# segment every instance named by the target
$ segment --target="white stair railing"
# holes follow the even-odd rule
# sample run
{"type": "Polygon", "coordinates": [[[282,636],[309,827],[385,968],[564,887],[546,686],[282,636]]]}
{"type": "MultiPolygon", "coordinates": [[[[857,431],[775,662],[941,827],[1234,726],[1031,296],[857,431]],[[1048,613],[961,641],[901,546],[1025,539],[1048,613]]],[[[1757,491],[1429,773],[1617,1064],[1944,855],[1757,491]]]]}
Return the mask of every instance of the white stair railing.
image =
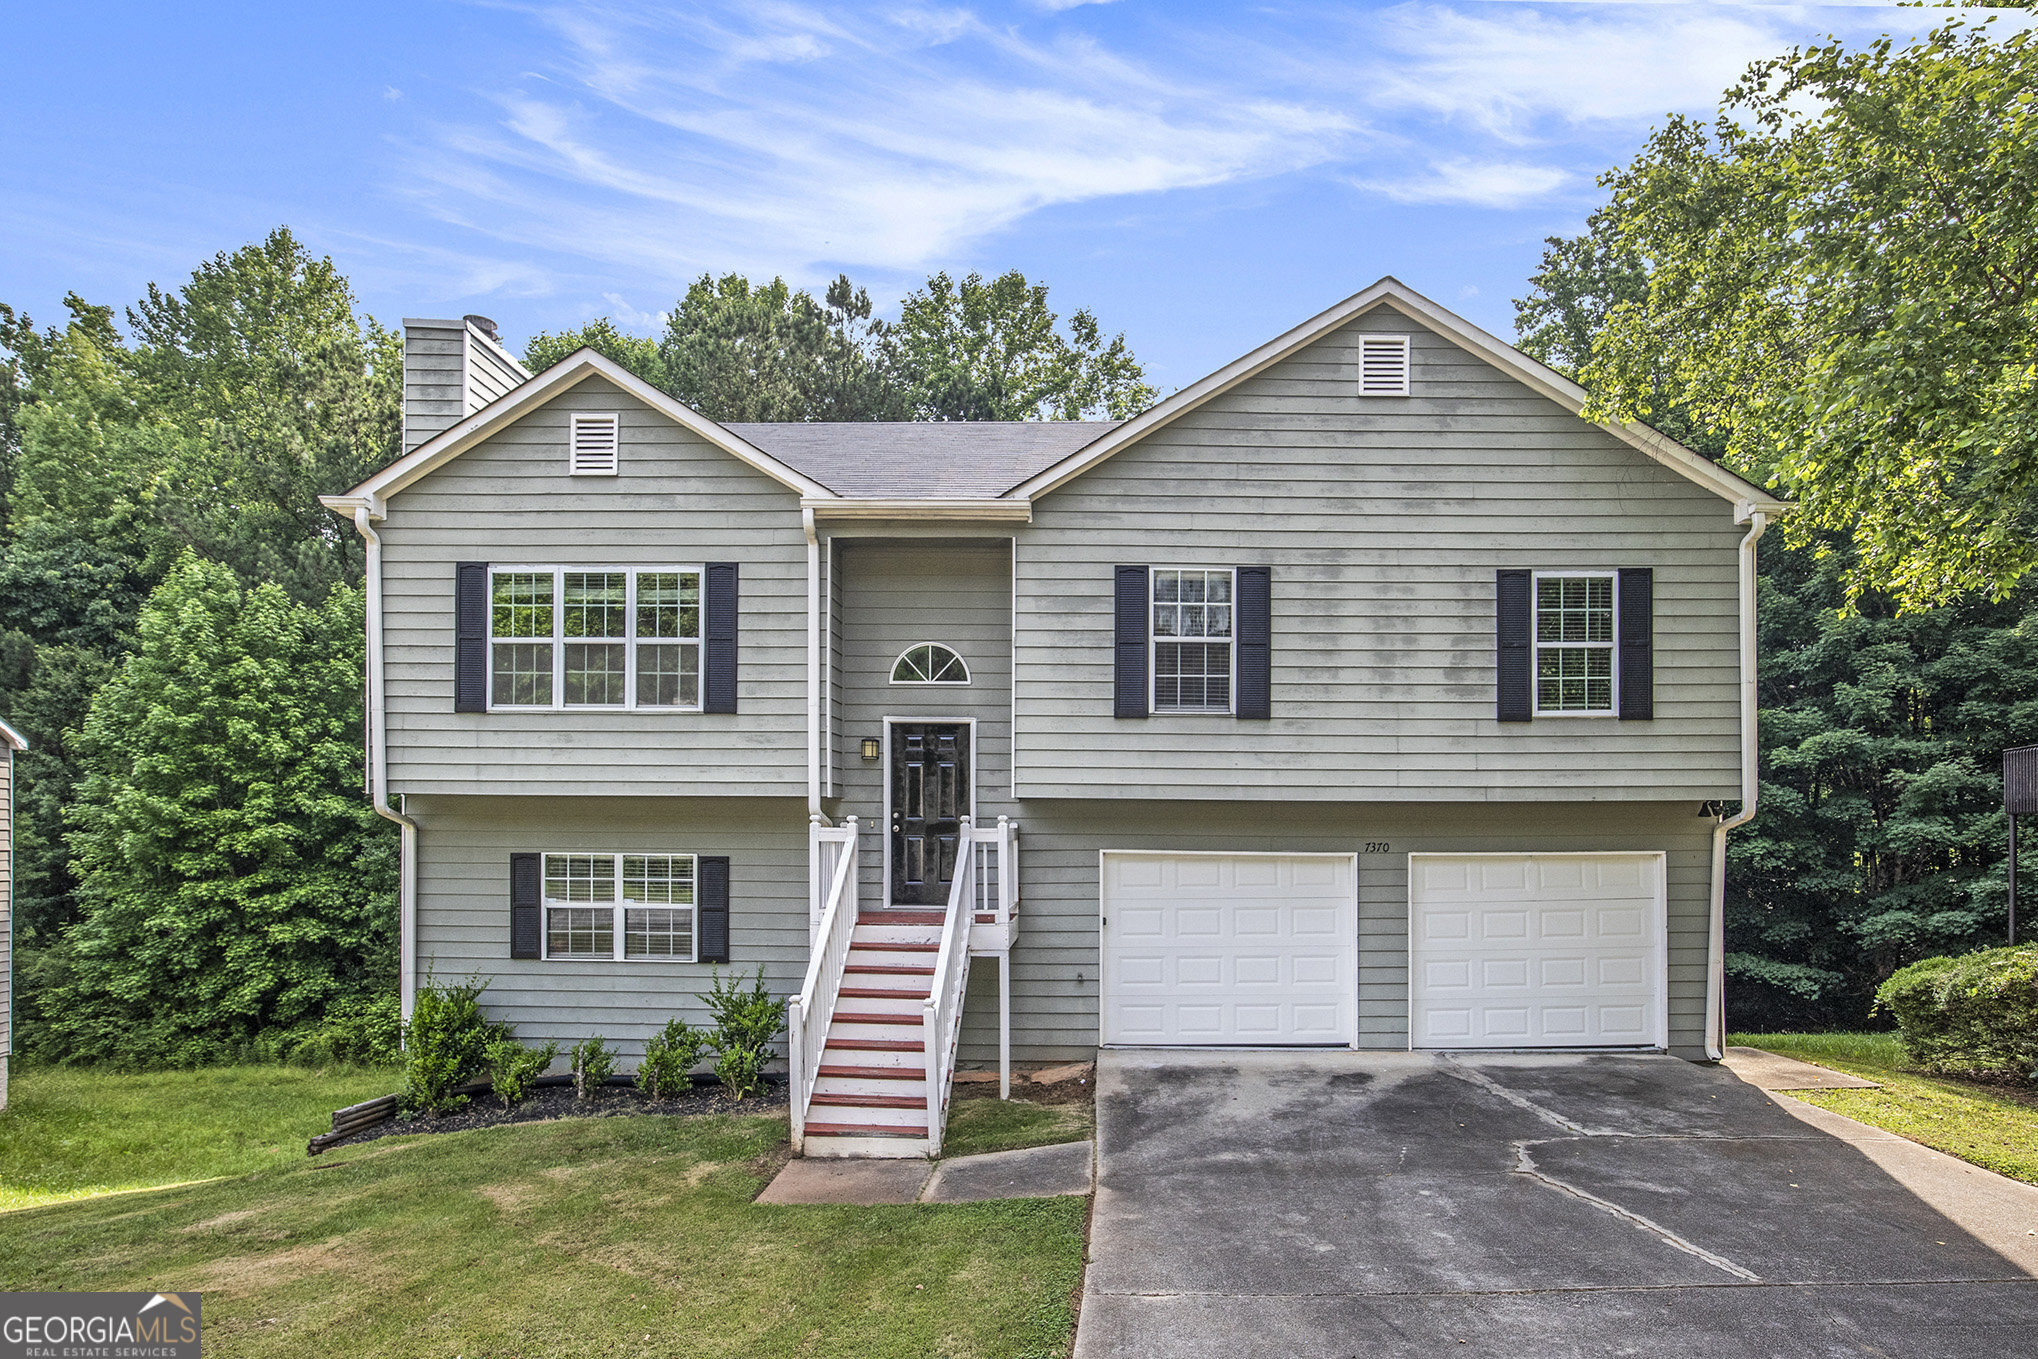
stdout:
{"type": "Polygon", "coordinates": [[[969,963],[968,935],[979,894],[976,839],[970,818],[963,818],[957,840],[957,858],[930,993],[923,1005],[923,1038],[925,1053],[928,1156],[940,1155],[960,1027],[960,1019],[969,963]]]}
{"type": "MultiPolygon", "coordinates": [[[[806,1119],[839,993],[858,916],[858,822],[850,816],[842,827],[825,827],[816,822],[812,829],[811,862],[831,869],[814,926],[810,963],[799,994],[789,999],[787,1013],[791,1141],[794,1154],[802,1154],[806,1119]]],[[[821,867],[816,867],[815,886],[822,886],[821,867]]]]}

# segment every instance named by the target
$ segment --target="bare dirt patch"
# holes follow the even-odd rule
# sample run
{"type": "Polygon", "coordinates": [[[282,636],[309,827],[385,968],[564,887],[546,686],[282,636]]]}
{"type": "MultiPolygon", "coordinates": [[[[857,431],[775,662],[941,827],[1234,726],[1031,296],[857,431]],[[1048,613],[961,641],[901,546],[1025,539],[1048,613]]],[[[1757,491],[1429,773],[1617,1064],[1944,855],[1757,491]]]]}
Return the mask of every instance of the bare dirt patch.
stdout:
{"type": "Polygon", "coordinates": [[[200,1268],[200,1290],[248,1294],[295,1280],[311,1273],[355,1268],[360,1262],[341,1251],[333,1242],[321,1242],[266,1254],[232,1257],[209,1262],[200,1268]]]}
{"type": "Polygon", "coordinates": [[[194,1233],[212,1231],[257,1217],[257,1210],[251,1209],[231,1211],[206,1221],[191,1224],[180,1229],[182,1233],[194,1233]]]}

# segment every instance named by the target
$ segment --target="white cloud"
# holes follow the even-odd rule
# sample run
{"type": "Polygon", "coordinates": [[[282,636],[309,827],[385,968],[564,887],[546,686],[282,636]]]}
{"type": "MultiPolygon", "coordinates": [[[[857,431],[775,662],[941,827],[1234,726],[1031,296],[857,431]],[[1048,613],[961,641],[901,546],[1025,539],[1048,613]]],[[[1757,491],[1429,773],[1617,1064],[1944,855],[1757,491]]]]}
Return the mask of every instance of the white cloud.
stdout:
{"type": "Polygon", "coordinates": [[[1572,173],[1552,166],[1502,162],[1474,162],[1463,158],[1434,163],[1422,177],[1397,181],[1355,181],[1359,187],[1374,190],[1396,201],[1407,203],[1451,203],[1490,208],[1510,209],[1547,196],[1573,181],[1572,173]]]}

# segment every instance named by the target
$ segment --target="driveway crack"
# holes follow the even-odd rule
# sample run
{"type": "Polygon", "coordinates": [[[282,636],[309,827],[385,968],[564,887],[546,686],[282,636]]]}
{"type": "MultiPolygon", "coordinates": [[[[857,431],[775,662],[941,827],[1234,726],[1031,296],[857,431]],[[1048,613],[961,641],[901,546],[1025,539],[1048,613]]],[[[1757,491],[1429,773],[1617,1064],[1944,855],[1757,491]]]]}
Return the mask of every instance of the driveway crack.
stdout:
{"type": "Polygon", "coordinates": [[[1744,1282],[1761,1283],[1759,1276],[1727,1259],[1692,1242],[1649,1218],[1602,1197],[1549,1175],[1538,1168],[1530,1152],[1530,1148],[1561,1139],[1524,1139],[1512,1143],[1516,1158],[1514,1172],[1536,1181],[1650,1233],[1673,1248],[1695,1257],[1744,1282]]]}

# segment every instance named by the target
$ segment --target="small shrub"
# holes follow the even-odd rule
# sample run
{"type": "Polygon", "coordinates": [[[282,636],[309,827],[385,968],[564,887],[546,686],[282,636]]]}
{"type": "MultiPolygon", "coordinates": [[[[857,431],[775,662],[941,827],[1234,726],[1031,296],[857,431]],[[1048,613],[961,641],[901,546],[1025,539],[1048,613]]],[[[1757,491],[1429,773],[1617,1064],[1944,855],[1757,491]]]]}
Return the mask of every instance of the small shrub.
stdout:
{"type": "Polygon", "coordinates": [[[618,1054],[614,1049],[608,1047],[602,1037],[594,1036],[574,1045],[570,1058],[574,1085],[578,1099],[590,1101],[613,1072],[618,1054]]]}
{"type": "Polygon", "coordinates": [[[528,1049],[504,1037],[492,1043],[486,1052],[492,1092],[501,1099],[506,1111],[527,1097],[538,1078],[544,1074],[558,1054],[558,1044],[549,1041],[542,1048],[528,1049]]]}
{"type": "Polygon", "coordinates": [[[341,1001],[329,1008],[323,1020],[307,1034],[293,1035],[278,1056],[294,1065],[319,1067],[388,1065],[400,1061],[402,1029],[398,999],[393,993],[341,1001]]]}
{"type": "Polygon", "coordinates": [[[636,1085],[651,1098],[656,1099],[682,1093],[691,1088],[690,1072],[710,1045],[711,1034],[674,1017],[660,1033],[648,1041],[637,1071],[636,1085]]]}
{"type": "Polygon", "coordinates": [[[485,1070],[490,1043],[513,1036],[509,1026],[486,1019],[477,1002],[487,983],[471,977],[464,983],[444,986],[424,985],[418,989],[410,1021],[403,1028],[404,1107],[414,1112],[441,1114],[464,1107],[468,1098],[454,1093],[454,1088],[485,1070]]]}
{"type": "Polygon", "coordinates": [[[2038,943],[1986,950],[1962,956],[1927,959],[1895,972],[1877,991],[1877,1005],[1896,1016],[1907,1054],[1918,1066],[1940,1073],[2031,1080],[2038,1065],[2038,943]]]}
{"type": "Polygon", "coordinates": [[[763,1067],[770,1056],[771,1045],[786,1028],[786,1001],[773,998],[766,989],[761,964],[752,984],[746,987],[735,973],[725,982],[715,970],[706,1003],[716,1025],[711,1041],[719,1055],[714,1069],[731,1099],[741,1099],[761,1088],[763,1067]]]}

